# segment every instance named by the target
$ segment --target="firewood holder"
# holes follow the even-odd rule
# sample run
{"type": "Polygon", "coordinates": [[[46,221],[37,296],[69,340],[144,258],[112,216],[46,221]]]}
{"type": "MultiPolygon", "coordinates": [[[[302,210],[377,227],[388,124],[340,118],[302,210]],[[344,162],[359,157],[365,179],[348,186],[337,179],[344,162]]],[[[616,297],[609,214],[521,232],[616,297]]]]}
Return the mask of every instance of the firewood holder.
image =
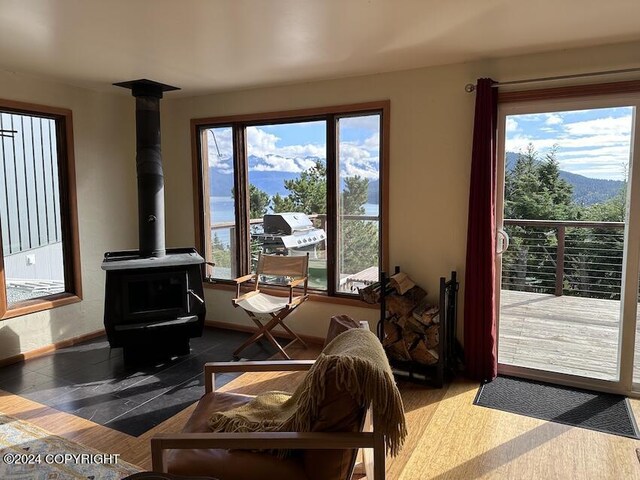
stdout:
{"type": "MultiPolygon", "coordinates": [[[[438,333],[439,339],[437,348],[439,359],[434,365],[425,365],[415,361],[402,361],[388,356],[394,374],[397,378],[440,388],[442,387],[446,377],[452,375],[455,370],[460,349],[456,339],[457,307],[457,296],[459,284],[456,271],[452,271],[449,279],[441,276],[439,284],[439,314],[438,333]]],[[[387,319],[386,302],[386,297],[390,290],[389,283],[389,277],[386,272],[380,272],[380,279],[381,290],[380,297],[380,319],[377,325],[377,335],[382,343],[384,339],[384,323],[387,319]]],[[[395,274],[400,273],[400,266],[395,266],[395,274]]]]}

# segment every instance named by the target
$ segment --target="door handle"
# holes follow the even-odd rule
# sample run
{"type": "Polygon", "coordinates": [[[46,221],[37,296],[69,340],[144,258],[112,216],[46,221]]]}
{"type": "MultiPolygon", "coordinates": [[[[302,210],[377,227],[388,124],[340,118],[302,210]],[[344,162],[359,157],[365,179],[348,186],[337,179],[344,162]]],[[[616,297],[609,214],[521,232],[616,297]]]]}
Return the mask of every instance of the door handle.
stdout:
{"type": "Polygon", "coordinates": [[[504,229],[498,229],[497,232],[496,246],[497,244],[496,253],[498,255],[502,255],[509,247],[509,236],[504,229]]]}

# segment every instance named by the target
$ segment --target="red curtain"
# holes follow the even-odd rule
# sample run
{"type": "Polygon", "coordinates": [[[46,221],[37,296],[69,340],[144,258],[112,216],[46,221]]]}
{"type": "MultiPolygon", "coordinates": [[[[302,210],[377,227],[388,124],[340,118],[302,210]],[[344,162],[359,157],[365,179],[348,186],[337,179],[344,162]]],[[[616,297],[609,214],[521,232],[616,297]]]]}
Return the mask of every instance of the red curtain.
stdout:
{"type": "Polygon", "coordinates": [[[464,306],[464,340],[465,364],[468,375],[477,380],[492,380],[497,374],[496,316],[495,305],[495,280],[496,222],[495,218],[496,178],[497,89],[493,86],[495,82],[488,78],[478,79],[476,87],[476,98],[469,201],[464,306]]]}

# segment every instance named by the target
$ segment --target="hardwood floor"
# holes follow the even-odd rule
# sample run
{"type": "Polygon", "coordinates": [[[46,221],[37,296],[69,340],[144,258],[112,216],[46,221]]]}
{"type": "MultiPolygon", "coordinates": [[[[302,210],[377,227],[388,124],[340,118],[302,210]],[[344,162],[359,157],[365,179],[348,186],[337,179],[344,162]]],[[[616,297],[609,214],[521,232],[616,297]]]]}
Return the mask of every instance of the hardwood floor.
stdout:
{"type": "MultiPolygon", "coordinates": [[[[406,480],[424,479],[453,480],[487,479],[640,479],[640,465],[636,452],[640,441],[562,425],[472,405],[478,387],[477,383],[459,379],[439,390],[404,383],[400,384],[409,428],[409,435],[402,451],[397,458],[387,460],[387,478],[406,480]]],[[[108,453],[121,453],[121,458],[145,469],[150,469],[149,438],[159,432],[178,431],[192,410],[191,406],[139,437],[134,437],[10,394],[0,392],[0,411],[29,421],[49,431],[108,453]]],[[[251,394],[268,389],[289,389],[301,374],[284,374],[274,378],[273,373],[244,374],[221,389],[251,394]]],[[[313,358],[318,348],[295,352],[296,358],[313,358]]],[[[631,400],[636,416],[640,415],[640,401],[631,400]]]]}

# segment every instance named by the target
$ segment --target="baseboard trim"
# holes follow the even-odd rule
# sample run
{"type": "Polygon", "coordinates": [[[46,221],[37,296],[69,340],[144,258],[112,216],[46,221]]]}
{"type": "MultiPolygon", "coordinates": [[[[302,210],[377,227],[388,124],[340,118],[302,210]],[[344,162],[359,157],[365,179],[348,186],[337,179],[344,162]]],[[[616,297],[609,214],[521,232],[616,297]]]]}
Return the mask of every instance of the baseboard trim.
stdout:
{"type": "MultiPolygon", "coordinates": [[[[106,335],[105,329],[100,330],[57,342],[9,357],[0,360],[0,367],[22,362],[28,360],[39,357],[60,349],[68,347],[102,336],[106,335]]],[[[205,320],[205,327],[225,329],[239,331],[247,333],[255,333],[258,328],[249,326],[234,324],[236,323],[205,320]]],[[[324,345],[325,338],[300,334],[299,336],[307,343],[317,345],[324,345]]],[[[282,332],[278,331],[276,336],[289,339],[293,337],[286,332],[282,332]]]]}
{"type": "Polygon", "coordinates": [[[60,349],[75,345],[82,342],[106,335],[106,333],[104,329],[75,337],[57,342],[9,357],[0,360],[0,367],[2,367],[42,356],[54,351],[60,349]]]}
{"type": "MultiPolygon", "coordinates": [[[[239,331],[247,333],[255,333],[258,328],[245,325],[240,325],[235,323],[205,320],[205,327],[218,328],[239,331]]],[[[298,334],[306,343],[323,346],[324,345],[325,339],[321,337],[298,334]]],[[[294,337],[286,332],[282,332],[279,330],[275,330],[274,333],[277,337],[290,339],[294,337]]]]}

